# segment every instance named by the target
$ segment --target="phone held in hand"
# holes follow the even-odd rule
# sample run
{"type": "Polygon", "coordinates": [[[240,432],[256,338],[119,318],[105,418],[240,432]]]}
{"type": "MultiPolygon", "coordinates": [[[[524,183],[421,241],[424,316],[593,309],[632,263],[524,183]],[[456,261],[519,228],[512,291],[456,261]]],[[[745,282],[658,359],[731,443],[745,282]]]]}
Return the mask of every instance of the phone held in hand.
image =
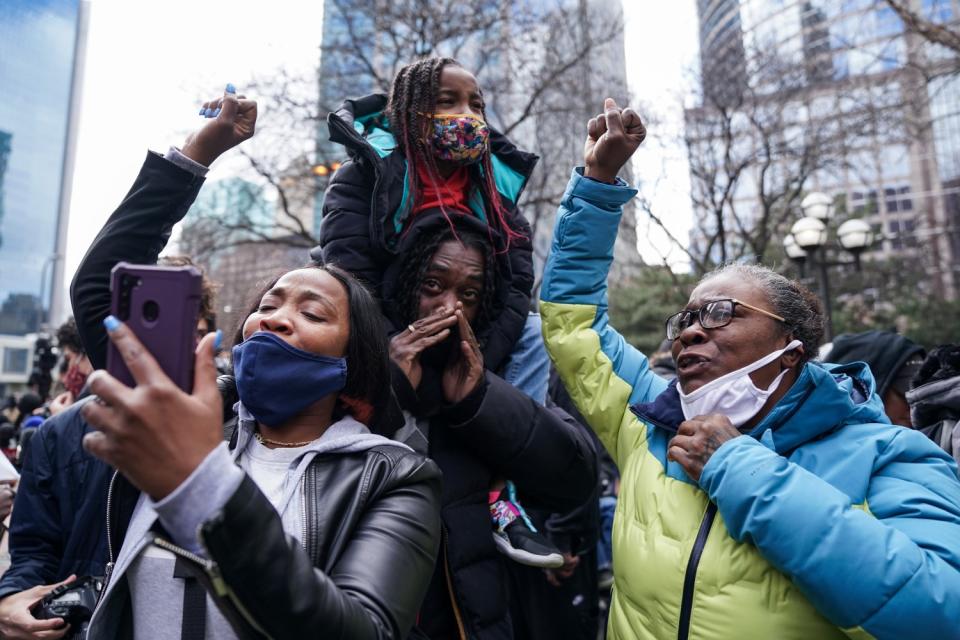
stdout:
{"type": "MultiPolygon", "coordinates": [[[[128,326],[175,384],[188,393],[192,391],[194,362],[202,285],[202,275],[194,266],[172,266],[140,265],[120,262],[111,271],[111,313],[128,326]]],[[[107,371],[115,378],[132,387],[136,384],[115,345],[108,342],[107,371]]]]}

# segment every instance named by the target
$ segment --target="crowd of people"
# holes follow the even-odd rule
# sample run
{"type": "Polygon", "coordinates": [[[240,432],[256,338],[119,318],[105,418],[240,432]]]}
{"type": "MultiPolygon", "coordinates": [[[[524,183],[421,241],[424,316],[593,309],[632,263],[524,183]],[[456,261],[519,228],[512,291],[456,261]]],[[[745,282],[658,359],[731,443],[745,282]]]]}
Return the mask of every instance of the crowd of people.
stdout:
{"type": "Polygon", "coordinates": [[[10,515],[10,566],[0,579],[0,635],[4,638],[346,638],[410,639],[614,638],[960,638],[960,429],[960,347],[946,344],[930,352],[892,331],[840,337],[824,346],[821,303],[803,286],[761,265],[727,264],[701,278],[685,306],[665,320],[665,343],[649,358],[625,341],[608,320],[606,284],[622,208],[637,192],[618,176],[647,135],[639,114],[608,99],[586,128],[583,165],[572,169],[536,299],[531,231],[518,204],[538,161],[488,124],[484,94],[474,75],[450,58],[427,58],[399,71],[390,92],[348,100],[328,118],[331,136],[349,155],[325,193],[320,243],[297,268],[263,283],[231,341],[216,326],[215,285],[205,280],[197,329],[193,389],[181,390],[126,324],[111,314],[110,273],[118,263],[190,265],[186,256],[162,256],[174,226],[186,216],[213,161],[254,135],[259,107],[232,86],[199,108],[206,122],[179,147],[148,155],[133,186],[90,246],[71,284],[74,319],[58,331],[62,387],[49,402],[30,393],[6,404],[3,446],[20,471],[19,483],[0,486],[0,516],[10,515]],[[71,590],[92,589],[92,600],[67,615],[48,613],[50,601],[71,590]],[[130,387],[105,371],[110,344],[137,383],[130,387]]]}

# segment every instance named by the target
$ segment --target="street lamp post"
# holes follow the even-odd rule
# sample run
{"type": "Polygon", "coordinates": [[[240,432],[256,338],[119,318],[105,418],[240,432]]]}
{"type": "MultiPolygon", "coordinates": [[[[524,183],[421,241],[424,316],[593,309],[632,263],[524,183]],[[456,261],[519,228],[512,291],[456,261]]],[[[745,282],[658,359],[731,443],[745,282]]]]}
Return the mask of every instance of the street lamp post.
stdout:
{"type": "Polygon", "coordinates": [[[827,339],[832,340],[834,336],[832,321],[832,304],[829,283],[828,267],[852,264],[859,272],[860,266],[860,254],[873,243],[871,227],[865,221],[857,219],[847,220],[837,228],[837,236],[840,247],[853,255],[853,262],[837,261],[831,262],[827,254],[828,238],[829,234],[827,224],[833,213],[833,199],[827,194],[815,192],[807,195],[800,204],[805,216],[795,222],[790,233],[784,240],[784,247],[788,257],[800,264],[802,274],[804,262],[808,256],[811,262],[817,267],[821,294],[825,314],[827,339]]]}

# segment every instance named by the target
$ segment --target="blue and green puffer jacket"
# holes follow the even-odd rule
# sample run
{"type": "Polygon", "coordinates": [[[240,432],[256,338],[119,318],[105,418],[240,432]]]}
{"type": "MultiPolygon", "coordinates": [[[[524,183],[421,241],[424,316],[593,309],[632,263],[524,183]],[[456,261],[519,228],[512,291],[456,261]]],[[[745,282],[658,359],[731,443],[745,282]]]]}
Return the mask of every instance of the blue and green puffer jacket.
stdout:
{"type": "Polygon", "coordinates": [[[666,456],[669,441],[683,419],[676,390],[649,370],[646,357],[628,344],[608,323],[606,281],[622,206],[637,193],[622,182],[615,186],[594,182],[575,172],[561,203],[540,299],[546,345],[573,399],[621,469],[622,480],[613,533],[615,582],[608,630],[610,639],[825,638],[960,638],[960,484],[954,462],[919,432],[889,424],[868,369],[861,362],[842,366],[807,363],[786,395],[749,435],[728,441],[710,458],[698,484],[666,456]]]}

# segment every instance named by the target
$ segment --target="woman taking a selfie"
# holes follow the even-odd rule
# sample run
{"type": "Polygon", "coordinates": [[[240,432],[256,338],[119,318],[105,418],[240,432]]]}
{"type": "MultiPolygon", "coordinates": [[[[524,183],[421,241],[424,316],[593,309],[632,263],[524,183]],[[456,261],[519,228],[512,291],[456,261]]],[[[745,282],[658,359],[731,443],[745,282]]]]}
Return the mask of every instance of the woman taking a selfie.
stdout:
{"type": "MultiPolygon", "coordinates": [[[[348,274],[336,267],[313,264],[287,273],[268,284],[245,319],[233,356],[239,402],[237,423],[225,442],[214,358],[221,333],[206,335],[197,347],[193,393],[180,391],[128,327],[110,315],[101,321],[137,383],[132,390],[101,369],[90,376],[90,390],[99,400],[85,404],[82,414],[96,430],[85,437],[84,448],[118,469],[109,539],[113,565],[104,594],[90,624],[90,638],[183,638],[298,637],[406,638],[433,570],[438,545],[440,474],[433,463],[375,432],[384,412],[383,389],[389,386],[386,339],[375,299],[348,274]]],[[[166,157],[150,154],[128,198],[110,218],[86,256],[73,285],[75,311],[94,340],[93,322],[105,317],[110,268],[119,261],[154,263],[171,230],[192,203],[207,168],[219,155],[253,135],[257,104],[236,96],[230,85],[223,98],[203,105],[212,121],[166,157]]]]}

